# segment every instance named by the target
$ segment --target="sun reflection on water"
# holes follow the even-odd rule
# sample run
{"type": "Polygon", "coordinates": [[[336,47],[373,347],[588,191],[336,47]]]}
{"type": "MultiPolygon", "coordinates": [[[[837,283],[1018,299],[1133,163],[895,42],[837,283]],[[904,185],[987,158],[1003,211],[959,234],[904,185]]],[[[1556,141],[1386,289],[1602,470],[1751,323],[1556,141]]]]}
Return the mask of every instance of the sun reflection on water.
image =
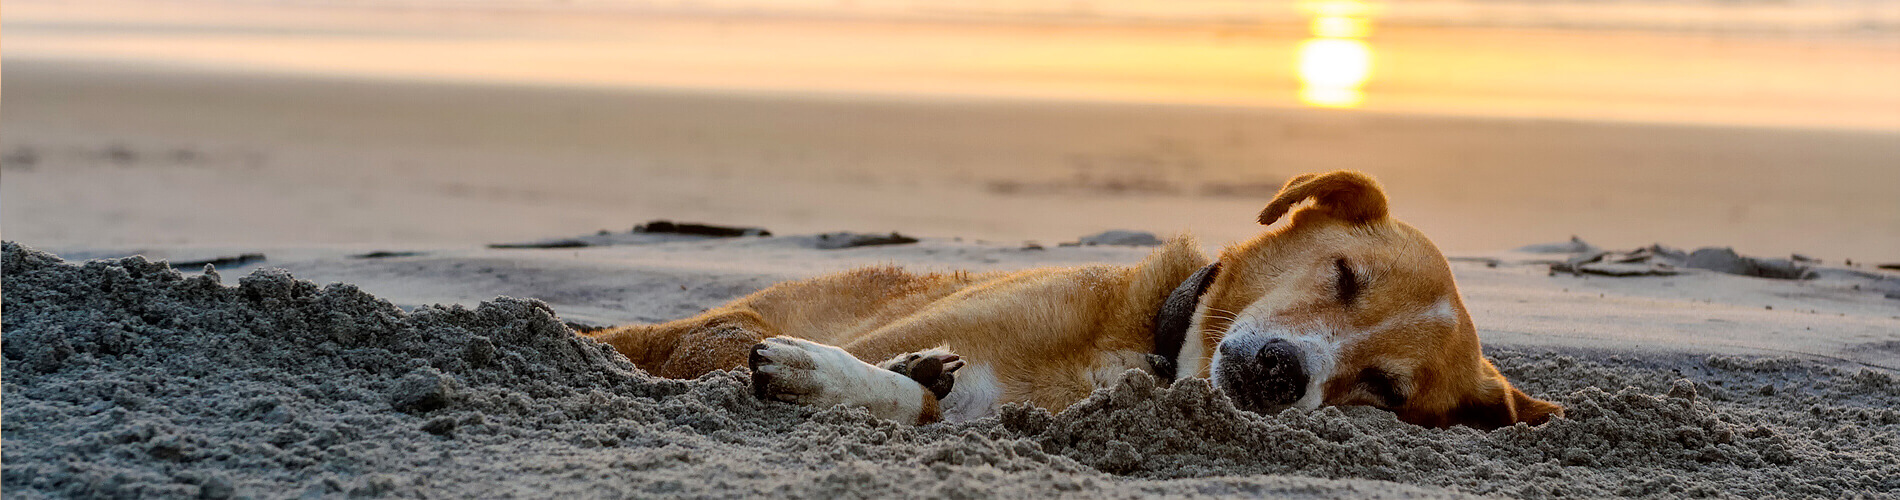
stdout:
{"type": "Polygon", "coordinates": [[[1297,73],[1301,83],[1299,100],[1306,105],[1319,107],[1350,108],[1360,106],[1365,99],[1363,87],[1372,75],[1373,55],[1371,46],[1362,39],[1370,35],[1372,15],[1378,10],[1374,5],[1358,0],[1310,0],[1299,3],[1299,8],[1313,17],[1310,27],[1312,37],[1302,41],[1299,47],[1297,73]]]}

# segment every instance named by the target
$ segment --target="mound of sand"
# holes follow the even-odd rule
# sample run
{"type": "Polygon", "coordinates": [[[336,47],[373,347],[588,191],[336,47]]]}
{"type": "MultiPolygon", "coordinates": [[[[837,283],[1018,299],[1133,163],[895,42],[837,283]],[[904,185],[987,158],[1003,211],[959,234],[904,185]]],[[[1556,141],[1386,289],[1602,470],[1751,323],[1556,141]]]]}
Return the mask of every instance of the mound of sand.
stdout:
{"type": "Polygon", "coordinates": [[[1501,369],[1524,389],[1568,405],[1571,417],[1539,427],[1426,429],[1400,423],[1388,413],[1358,407],[1264,415],[1240,412],[1201,380],[1160,387],[1138,372],[1061,414],[1010,406],[999,417],[962,424],[913,427],[877,420],[858,410],[801,408],[755,401],[737,371],[682,382],[648,377],[605,346],[577,337],[540,301],[500,298],[476,308],[426,307],[407,312],[344,283],[321,287],[273,270],[258,271],[231,288],[213,272],[190,278],[142,258],[74,264],[9,242],[4,247],[4,487],[10,496],[285,496],[337,494],[454,497],[500,496],[1113,497],[1177,494],[1312,497],[1457,497],[1468,493],[1525,496],[1876,496],[1900,489],[1900,385],[1892,374],[1787,358],[1696,357],[1599,352],[1491,352],[1501,369]]]}

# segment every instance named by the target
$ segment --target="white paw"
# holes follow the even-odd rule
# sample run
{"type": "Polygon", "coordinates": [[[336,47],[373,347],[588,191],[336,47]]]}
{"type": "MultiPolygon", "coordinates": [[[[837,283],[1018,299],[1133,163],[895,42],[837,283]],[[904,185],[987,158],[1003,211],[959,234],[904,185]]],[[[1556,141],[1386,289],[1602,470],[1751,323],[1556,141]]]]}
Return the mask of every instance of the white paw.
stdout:
{"type": "Polygon", "coordinates": [[[905,376],[915,381],[933,393],[935,397],[942,399],[952,391],[956,377],[955,372],[965,366],[965,362],[957,355],[944,348],[935,348],[922,351],[898,355],[878,365],[882,368],[905,376]]]}
{"type": "Polygon", "coordinates": [[[907,377],[863,362],[840,348],[789,337],[772,337],[754,346],[749,357],[754,394],[761,399],[818,407],[845,405],[866,408],[879,417],[901,421],[915,421],[923,409],[924,387],[907,377]]]}

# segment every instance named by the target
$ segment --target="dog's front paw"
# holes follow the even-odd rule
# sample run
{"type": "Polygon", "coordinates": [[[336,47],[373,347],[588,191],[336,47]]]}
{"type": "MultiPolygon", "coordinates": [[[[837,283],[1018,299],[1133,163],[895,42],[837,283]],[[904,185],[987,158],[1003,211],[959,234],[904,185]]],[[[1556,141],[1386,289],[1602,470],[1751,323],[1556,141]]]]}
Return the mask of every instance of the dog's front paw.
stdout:
{"type": "Polygon", "coordinates": [[[807,405],[818,405],[826,402],[826,375],[821,368],[820,356],[816,356],[815,349],[823,346],[797,339],[782,337],[773,337],[753,346],[748,361],[752,374],[753,391],[756,397],[765,400],[807,405]]]}
{"type": "MultiPolygon", "coordinates": [[[[845,405],[865,408],[878,417],[903,422],[928,423],[940,418],[933,398],[913,379],[862,361],[840,348],[789,337],[772,337],[754,346],[749,357],[754,394],[761,399],[818,407],[845,405]]],[[[934,369],[938,373],[933,379],[947,375],[942,357],[933,357],[933,361],[920,363],[912,368],[919,373],[934,369]],[[935,368],[923,367],[933,364],[935,368]]]]}
{"type": "Polygon", "coordinates": [[[965,365],[959,356],[945,349],[938,348],[899,355],[880,364],[879,367],[908,377],[932,392],[935,397],[942,399],[953,390],[955,379],[954,372],[965,365]]]}

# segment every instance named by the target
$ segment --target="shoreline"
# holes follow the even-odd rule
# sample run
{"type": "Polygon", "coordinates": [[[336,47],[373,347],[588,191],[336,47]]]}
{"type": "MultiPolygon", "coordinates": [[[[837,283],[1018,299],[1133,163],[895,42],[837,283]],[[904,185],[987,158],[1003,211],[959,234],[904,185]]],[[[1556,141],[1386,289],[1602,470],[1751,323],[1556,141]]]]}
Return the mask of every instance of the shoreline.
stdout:
{"type": "Polygon", "coordinates": [[[1493,123],[1655,128],[1673,132],[1695,130],[1885,137],[1900,135],[1900,122],[1890,126],[1860,126],[1838,123],[1815,123],[1712,121],[1686,121],[1657,117],[1633,118],[1574,116],[1527,113],[1462,113],[1446,110],[1367,109],[1335,109],[1317,108],[1292,102],[1225,102],[1210,100],[1178,100],[1113,97],[1092,98],[1039,95],[886,92],[853,90],[767,89],[547,81],[499,78],[465,78],[248,67],[218,63],[166,61],[127,57],[83,57],[44,55],[26,55],[9,59],[29,71],[105,75],[145,74],[262,83],[304,82],[332,86],[357,86],[432,87],[503,93],[574,93],[605,99],[629,96],[672,96],[693,100],[792,101],[883,106],[943,107],[954,106],[1032,108],[1120,108],[1138,111],[1190,114],[1249,114],[1346,115],[1378,120],[1455,123],[1465,125],[1493,123]]]}

